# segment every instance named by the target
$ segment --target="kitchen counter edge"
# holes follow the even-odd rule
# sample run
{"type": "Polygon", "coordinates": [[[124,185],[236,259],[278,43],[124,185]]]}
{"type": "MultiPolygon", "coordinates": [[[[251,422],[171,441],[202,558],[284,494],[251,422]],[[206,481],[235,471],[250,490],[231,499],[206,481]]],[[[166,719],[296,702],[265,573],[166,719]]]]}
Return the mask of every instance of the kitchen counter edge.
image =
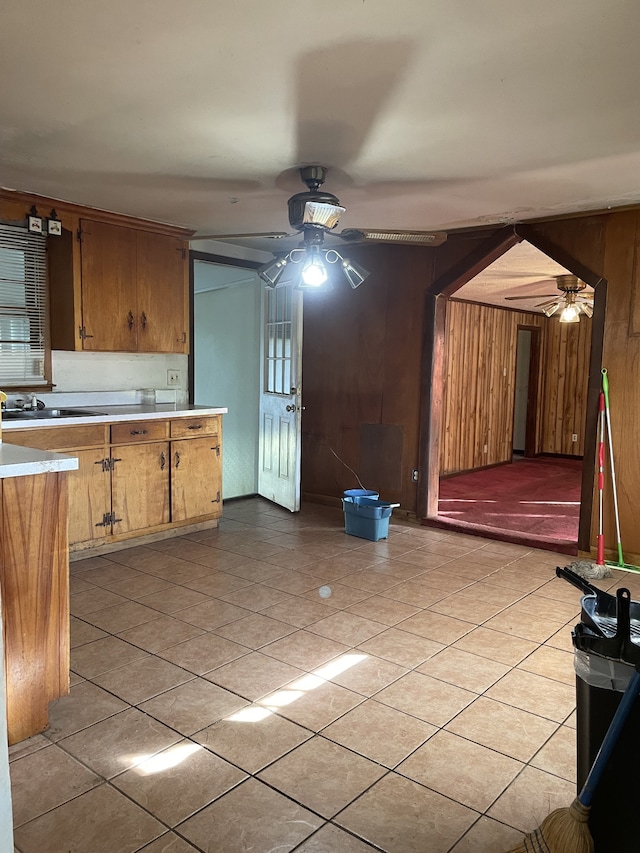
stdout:
{"type": "Polygon", "coordinates": [[[0,479],[5,479],[15,477],[31,476],[46,473],[53,473],[76,470],[79,466],[77,457],[50,451],[39,450],[10,444],[0,441],[0,479]]]}
{"type": "MultiPolygon", "coordinates": [[[[20,429],[109,423],[133,421],[204,416],[223,414],[228,413],[228,408],[189,405],[163,404],[153,405],[129,405],[95,406],[100,413],[83,417],[72,417],[40,418],[36,420],[12,421],[2,421],[2,431],[8,432],[15,429],[20,429]]],[[[94,407],[78,406],[79,409],[89,409],[94,407]]]]}

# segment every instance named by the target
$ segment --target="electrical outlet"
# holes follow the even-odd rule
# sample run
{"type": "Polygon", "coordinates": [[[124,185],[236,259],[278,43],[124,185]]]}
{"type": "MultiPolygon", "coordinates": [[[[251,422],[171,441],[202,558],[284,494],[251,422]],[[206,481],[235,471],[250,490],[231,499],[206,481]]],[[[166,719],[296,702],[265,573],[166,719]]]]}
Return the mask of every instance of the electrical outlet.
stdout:
{"type": "Polygon", "coordinates": [[[414,468],[412,472],[412,481],[414,482],[418,482],[419,478],[419,472],[417,468],[414,468]]]}
{"type": "Polygon", "coordinates": [[[176,386],[179,382],[179,378],[180,374],[178,370],[167,370],[167,385],[172,386],[176,386]]]}
{"type": "Polygon", "coordinates": [[[488,452],[488,446],[486,443],[483,447],[483,454],[487,454],[488,452]]]}
{"type": "Polygon", "coordinates": [[[572,442],[577,442],[578,440],[578,435],[576,434],[572,434],[572,442]]]}

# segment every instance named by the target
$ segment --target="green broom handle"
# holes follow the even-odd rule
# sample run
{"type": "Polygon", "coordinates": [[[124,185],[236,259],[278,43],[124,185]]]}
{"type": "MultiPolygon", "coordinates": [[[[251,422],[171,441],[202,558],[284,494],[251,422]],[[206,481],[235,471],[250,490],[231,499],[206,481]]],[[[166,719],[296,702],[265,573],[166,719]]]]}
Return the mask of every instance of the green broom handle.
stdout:
{"type": "Polygon", "coordinates": [[[640,691],[640,672],[635,670],[617,708],[586,780],[578,797],[579,802],[588,809],[592,804],[595,792],[612,754],[630,712],[640,691]]]}
{"type": "Polygon", "coordinates": [[[609,391],[608,372],[606,368],[602,368],[601,372],[602,378],[602,389],[604,393],[609,450],[610,463],[611,469],[616,530],[616,534],[618,554],[618,564],[623,567],[624,561],[621,539],[617,493],[617,487],[614,462],[610,416],[609,391]]]}

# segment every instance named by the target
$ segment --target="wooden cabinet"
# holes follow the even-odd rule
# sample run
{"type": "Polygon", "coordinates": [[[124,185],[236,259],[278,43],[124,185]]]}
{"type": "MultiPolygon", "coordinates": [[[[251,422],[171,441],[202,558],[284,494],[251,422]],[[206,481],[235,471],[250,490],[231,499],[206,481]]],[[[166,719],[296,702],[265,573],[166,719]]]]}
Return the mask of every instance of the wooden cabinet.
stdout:
{"type": "Polygon", "coordinates": [[[112,471],[111,475],[112,529],[114,534],[121,534],[159,526],[170,523],[169,502],[169,442],[155,442],[147,444],[126,445],[114,447],[111,457],[112,471]]]}
{"type": "Polygon", "coordinates": [[[188,240],[194,230],[90,208],[26,193],[18,193],[0,188],[0,218],[6,221],[23,221],[26,211],[35,205],[40,215],[54,207],[62,224],[62,235],[47,240],[51,348],[57,350],[189,353],[189,293],[188,240]]]}
{"type": "Polygon", "coordinates": [[[96,221],[80,220],[81,249],[82,326],[79,332],[83,349],[95,351],[126,351],[187,353],[188,310],[185,243],[174,237],[96,221]]]}
{"type": "Polygon", "coordinates": [[[164,420],[128,421],[105,424],[33,428],[5,431],[4,438],[6,442],[48,450],[67,452],[78,457],[79,469],[68,474],[69,492],[69,543],[71,550],[82,550],[149,533],[155,533],[192,523],[213,521],[222,515],[221,416],[205,415],[164,420]]]}
{"type": "Polygon", "coordinates": [[[16,431],[5,431],[4,439],[7,443],[67,453],[78,457],[79,469],[68,473],[69,515],[68,527],[69,543],[89,542],[98,545],[106,536],[105,514],[109,514],[111,506],[109,454],[108,449],[108,427],[104,424],[65,427],[34,428],[16,431]]]}
{"type": "Polygon", "coordinates": [[[173,521],[183,521],[208,516],[220,517],[222,511],[221,486],[220,446],[217,435],[214,436],[171,442],[172,463],[171,478],[171,516],[173,521]]]}

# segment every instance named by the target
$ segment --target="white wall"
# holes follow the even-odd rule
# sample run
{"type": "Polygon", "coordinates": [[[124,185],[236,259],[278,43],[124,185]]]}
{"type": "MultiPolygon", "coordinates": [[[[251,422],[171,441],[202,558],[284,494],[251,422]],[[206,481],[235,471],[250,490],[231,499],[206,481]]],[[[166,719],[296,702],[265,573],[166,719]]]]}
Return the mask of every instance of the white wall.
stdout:
{"type": "Polygon", "coordinates": [[[223,417],[223,499],[257,493],[260,345],[260,313],[261,283],[254,271],[237,268],[230,273],[231,268],[198,261],[194,266],[194,313],[195,317],[194,344],[194,359],[195,403],[201,405],[222,405],[230,410],[223,417]]]}
{"type": "Polygon", "coordinates": [[[172,389],[178,391],[177,402],[187,402],[188,392],[188,359],[186,355],[172,354],[108,353],[52,351],[52,380],[55,386],[54,392],[103,391],[150,389],[172,389]],[[179,380],[177,385],[169,385],[167,379],[167,370],[178,371],[179,380]]]}

